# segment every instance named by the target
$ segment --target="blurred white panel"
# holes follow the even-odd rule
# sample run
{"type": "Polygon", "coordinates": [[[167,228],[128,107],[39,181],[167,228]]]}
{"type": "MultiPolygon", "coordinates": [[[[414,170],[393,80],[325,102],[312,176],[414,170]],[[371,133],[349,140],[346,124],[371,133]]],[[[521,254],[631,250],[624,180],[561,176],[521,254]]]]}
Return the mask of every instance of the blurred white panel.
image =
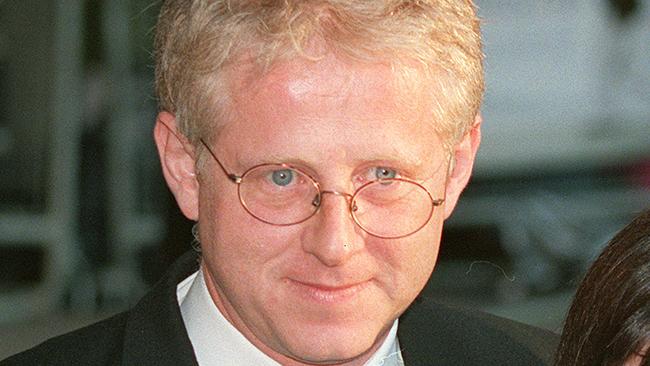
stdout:
{"type": "Polygon", "coordinates": [[[611,165],[650,156],[650,14],[647,3],[643,3],[636,15],[624,22],[616,18],[605,1],[582,0],[572,1],[497,1],[479,0],[478,5],[482,16],[486,58],[486,99],[483,107],[484,121],[484,138],[477,162],[476,175],[514,174],[542,170],[563,170],[611,165]]]}

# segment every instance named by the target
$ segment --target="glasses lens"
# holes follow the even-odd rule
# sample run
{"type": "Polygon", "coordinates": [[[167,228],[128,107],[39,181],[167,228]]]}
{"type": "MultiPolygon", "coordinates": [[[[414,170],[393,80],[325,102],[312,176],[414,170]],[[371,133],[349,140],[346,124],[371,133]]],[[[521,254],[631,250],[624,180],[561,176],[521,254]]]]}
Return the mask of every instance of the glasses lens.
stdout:
{"type": "Polygon", "coordinates": [[[363,187],[356,193],[352,204],[354,220],[365,230],[376,236],[386,238],[396,238],[408,235],[417,231],[427,224],[432,214],[434,206],[432,198],[425,188],[416,183],[398,178],[375,181],[363,187]]]}
{"type": "Polygon", "coordinates": [[[244,206],[250,214],[267,223],[279,225],[288,225],[298,223],[312,216],[316,211],[318,206],[313,203],[318,201],[320,197],[316,183],[307,175],[297,170],[281,164],[270,164],[256,167],[250,170],[242,177],[242,181],[239,187],[239,196],[244,206]]]}

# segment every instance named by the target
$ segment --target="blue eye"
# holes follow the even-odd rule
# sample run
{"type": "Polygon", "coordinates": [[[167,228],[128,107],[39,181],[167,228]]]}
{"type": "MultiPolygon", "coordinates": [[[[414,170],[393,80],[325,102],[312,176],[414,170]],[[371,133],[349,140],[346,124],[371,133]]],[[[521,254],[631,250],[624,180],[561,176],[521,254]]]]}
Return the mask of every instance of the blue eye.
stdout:
{"type": "Polygon", "coordinates": [[[294,178],[294,173],[292,170],[288,169],[284,169],[282,170],[276,170],[272,172],[271,177],[273,183],[279,186],[286,186],[292,183],[292,182],[294,178]]]}
{"type": "Polygon", "coordinates": [[[394,178],[397,176],[397,172],[395,170],[388,168],[382,167],[378,167],[376,168],[375,169],[375,175],[376,179],[387,179],[394,178]]]}

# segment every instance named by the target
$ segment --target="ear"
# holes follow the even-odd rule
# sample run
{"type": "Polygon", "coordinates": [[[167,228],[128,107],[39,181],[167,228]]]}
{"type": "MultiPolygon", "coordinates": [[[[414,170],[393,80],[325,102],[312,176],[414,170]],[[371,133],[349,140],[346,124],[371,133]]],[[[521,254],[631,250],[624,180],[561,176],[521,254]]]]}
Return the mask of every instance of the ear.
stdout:
{"type": "Polygon", "coordinates": [[[476,115],[474,123],[471,128],[457,145],[453,149],[453,157],[451,171],[447,179],[446,196],[444,206],[444,216],[446,220],[451,215],[461,193],[469,181],[472,171],[476,155],[481,139],[481,129],[482,118],[480,113],[476,115]]]}
{"type": "Polygon", "coordinates": [[[154,137],[162,167],[164,177],[169,188],[173,194],[183,214],[189,219],[195,221],[199,220],[198,219],[199,185],[195,168],[195,159],[194,148],[184,136],[177,131],[175,116],[168,112],[163,111],[158,114],[154,130],[154,137]]]}

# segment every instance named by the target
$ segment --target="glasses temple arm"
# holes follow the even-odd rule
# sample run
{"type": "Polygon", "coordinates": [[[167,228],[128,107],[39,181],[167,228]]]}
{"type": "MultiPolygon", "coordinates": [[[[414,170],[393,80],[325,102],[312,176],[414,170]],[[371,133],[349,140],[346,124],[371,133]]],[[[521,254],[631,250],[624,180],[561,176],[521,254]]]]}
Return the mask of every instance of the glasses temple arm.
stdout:
{"type": "Polygon", "coordinates": [[[241,183],[242,178],[239,176],[233,173],[228,172],[226,168],[224,166],[219,160],[216,156],[216,155],[209,146],[203,139],[204,138],[200,138],[200,141],[202,144],[207,150],[227,177],[235,183],[237,184],[241,183]]]}
{"type": "MultiPolygon", "coordinates": [[[[200,141],[217,163],[226,176],[235,183],[238,184],[241,182],[241,177],[235,174],[228,172],[205,141],[200,137],[200,141]]],[[[184,140],[176,133],[177,132],[165,123],[159,120],[160,123],[167,128],[169,132],[173,134],[178,140],[182,142],[184,140]]]]}

